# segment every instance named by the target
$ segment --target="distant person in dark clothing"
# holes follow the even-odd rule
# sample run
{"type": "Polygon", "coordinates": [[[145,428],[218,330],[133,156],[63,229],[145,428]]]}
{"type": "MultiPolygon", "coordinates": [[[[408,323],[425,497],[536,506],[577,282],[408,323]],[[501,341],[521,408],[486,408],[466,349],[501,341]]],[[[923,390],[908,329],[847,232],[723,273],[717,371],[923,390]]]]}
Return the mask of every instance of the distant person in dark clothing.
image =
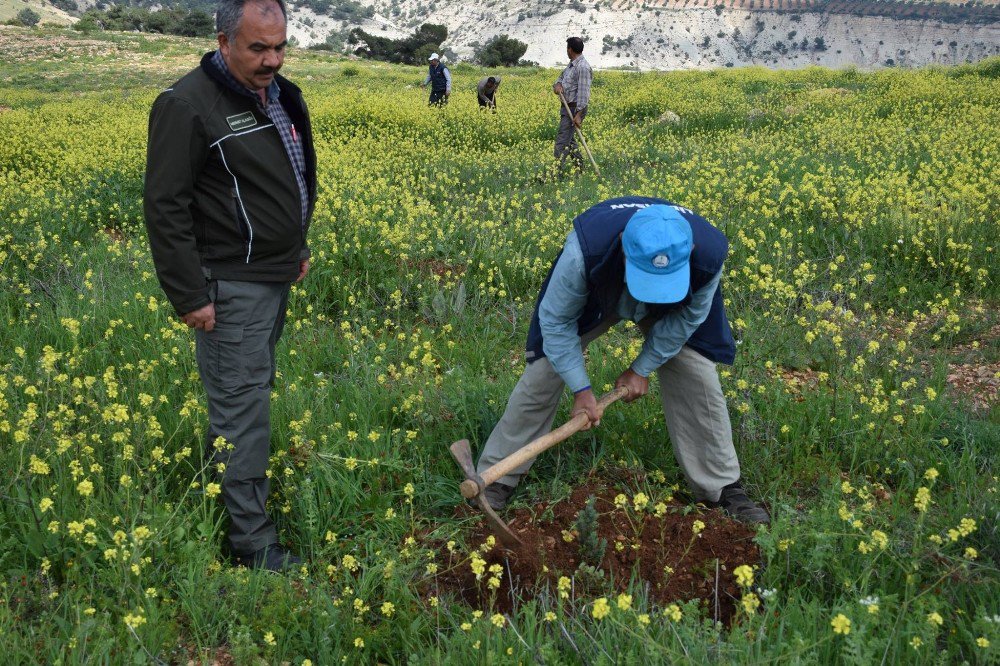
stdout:
{"type": "Polygon", "coordinates": [[[446,66],[441,63],[439,54],[433,52],[429,58],[429,72],[422,86],[425,87],[429,84],[431,85],[431,91],[429,101],[429,105],[435,105],[442,106],[447,104],[451,91],[452,82],[450,72],[446,66]]]}
{"type": "Polygon", "coordinates": [[[489,76],[480,80],[477,87],[477,95],[480,108],[488,108],[496,111],[496,104],[495,93],[501,82],[501,77],[497,76],[489,76]]]}

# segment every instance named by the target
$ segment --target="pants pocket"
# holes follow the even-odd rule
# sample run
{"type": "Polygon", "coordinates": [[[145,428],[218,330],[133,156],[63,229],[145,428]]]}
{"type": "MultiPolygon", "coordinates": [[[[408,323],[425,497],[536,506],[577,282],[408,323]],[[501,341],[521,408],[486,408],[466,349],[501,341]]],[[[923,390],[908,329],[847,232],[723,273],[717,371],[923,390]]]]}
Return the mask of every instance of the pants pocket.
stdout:
{"type": "Polygon", "coordinates": [[[247,375],[246,360],[242,348],[244,329],[240,327],[233,327],[222,324],[216,324],[212,331],[204,334],[203,357],[200,364],[208,373],[207,379],[213,384],[221,388],[235,388],[245,383],[247,375]]]}

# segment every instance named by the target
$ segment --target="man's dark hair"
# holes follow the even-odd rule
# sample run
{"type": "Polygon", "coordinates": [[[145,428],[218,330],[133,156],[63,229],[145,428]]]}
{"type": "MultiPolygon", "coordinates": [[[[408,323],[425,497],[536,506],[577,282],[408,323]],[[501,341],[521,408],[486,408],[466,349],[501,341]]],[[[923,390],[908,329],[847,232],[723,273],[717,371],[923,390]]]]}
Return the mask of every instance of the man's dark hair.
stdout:
{"type": "Polygon", "coordinates": [[[245,5],[249,2],[277,2],[284,18],[287,23],[287,12],[284,0],[219,0],[216,9],[216,32],[225,34],[230,41],[234,39],[238,30],[239,24],[242,19],[245,5]]]}
{"type": "Polygon", "coordinates": [[[584,44],[583,40],[579,37],[571,37],[567,39],[567,45],[573,52],[578,54],[582,54],[584,50],[584,44]]]}
{"type": "Polygon", "coordinates": [[[489,78],[488,76],[487,83],[490,84],[496,84],[496,80],[495,77],[491,76],[489,78]]]}

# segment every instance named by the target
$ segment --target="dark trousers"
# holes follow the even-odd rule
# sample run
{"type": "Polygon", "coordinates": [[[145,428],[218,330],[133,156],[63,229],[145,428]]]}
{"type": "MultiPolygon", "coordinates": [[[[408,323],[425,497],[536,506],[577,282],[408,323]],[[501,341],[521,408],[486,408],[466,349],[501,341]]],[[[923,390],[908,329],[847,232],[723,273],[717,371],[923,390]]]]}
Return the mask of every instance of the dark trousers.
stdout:
{"type": "Polygon", "coordinates": [[[476,95],[480,108],[488,108],[496,110],[496,104],[494,95],[485,94],[486,99],[484,101],[483,96],[476,95]]]}
{"type": "Polygon", "coordinates": [[[221,475],[222,497],[231,520],[229,538],[232,552],[248,554],[277,542],[276,530],[265,509],[270,487],[267,474],[270,450],[270,398],[276,372],[275,346],[282,333],[290,285],[286,282],[258,282],[215,280],[210,283],[210,294],[216,309],[216,324],[211,332],[196,330],[196,356],[200,374],[207,395],[209,424],[206,434],[206,456],[216,472],[220,463],[226,467],[221,475]],[[226,443],[219,448],[216,443],[221,436],[226,443]]]}
{"type": "MultiPolygon", "coordinates": [[[[572,121],[572,117],[567,112],[565,107],[561,107],[560,114],[560,121],[555,142],[554,157],[559,160],[560,166],[564,165],[567,158],[571,158],[578,167],[582,168],[584,163],[583,158],[576,141],[576,130],[572,121]]],[[[570,110],[576,114],[575,104],[570,104],[570,110]]],[[[581,114],[584,118],[587,113],[586,108],[581,114]]]]}
{"type": "Polygon", "coordinates": [[[432,90],[430,94],[429,105],[434,105],[443,106],[447,104],[448,98],[445,90],[432,90]]]}

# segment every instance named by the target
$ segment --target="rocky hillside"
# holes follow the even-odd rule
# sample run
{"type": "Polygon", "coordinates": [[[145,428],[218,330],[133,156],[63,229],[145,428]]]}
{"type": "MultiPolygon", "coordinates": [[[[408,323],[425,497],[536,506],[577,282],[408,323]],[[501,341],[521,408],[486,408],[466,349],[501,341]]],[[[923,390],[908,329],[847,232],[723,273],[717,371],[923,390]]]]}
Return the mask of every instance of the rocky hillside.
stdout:
{"type": "Polygon", "coordinates": [[[471,58],[477,46],[496,35],[504,33],[529,44],[525,58],[549,67],[565,61],[564,37],[580,34],[588,43],[586,54],[591,63],[601,68],[680,69],[751,65],[787,68],[811,65],[876,67],[960,63],[1000,54],[1000,4],[996,0],[975,4],[928,3],[921,5],[843,0],[820,6],[805,0],[766,5],[759,0],[733,0],[709,8],[707,0],[676,0],[642,5],[623,0],[584,3],[577,0],[486,0],[477,4],[466,0],[362,0],[376,12],[373,18],[350,24],[318,15],[310,9],[298,7],[293,12],[291,31],[301,45],[324,42],[330,34],[341,34],[352,25],[361,25],[370,33],[402,37],[422,22],[443,23],[450,29],[445,51],[451,58],[471,58]]]}

